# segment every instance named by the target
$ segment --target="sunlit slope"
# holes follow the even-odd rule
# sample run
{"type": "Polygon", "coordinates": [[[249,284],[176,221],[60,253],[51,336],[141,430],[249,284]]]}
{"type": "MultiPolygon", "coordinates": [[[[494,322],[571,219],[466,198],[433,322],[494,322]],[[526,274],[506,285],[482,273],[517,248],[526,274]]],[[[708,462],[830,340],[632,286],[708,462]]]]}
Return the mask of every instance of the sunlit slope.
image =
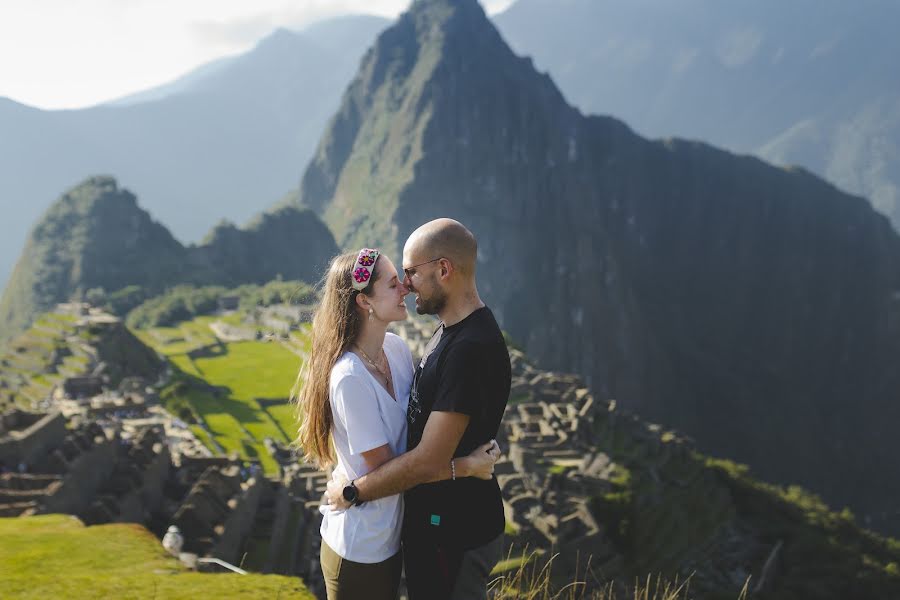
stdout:
{"type": "Polygon", "coordinates": [[[276,575],[201,573],[187,571],[180,562],[166,554],[158,540],[142,526],[134,524],[113,524],[85,527],[78,519],[65,515],[46,515],[37,517],[0,519],[0,568],[3,598],[165,598],[169,599],[206,597],[227,598],[274,598],[309,599],[314,598],[305,588],[300,579],[276,575]]]}

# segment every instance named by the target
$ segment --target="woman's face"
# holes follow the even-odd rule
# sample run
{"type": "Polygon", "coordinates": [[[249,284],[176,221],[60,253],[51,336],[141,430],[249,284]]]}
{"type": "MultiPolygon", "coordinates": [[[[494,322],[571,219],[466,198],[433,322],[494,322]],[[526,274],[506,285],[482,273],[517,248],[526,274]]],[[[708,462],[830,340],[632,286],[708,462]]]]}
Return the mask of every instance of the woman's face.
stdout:
{"type": "Polygon", "coordinates": [[[407,310],[404,300],[409,291],[399,278],[395,266],[386,256],[381,255],[376,265],[378,272],[378,279],[374,284],[373,295],[368,297],[370,305],[374,311],[374,317],[386,322],[400,321],[407,319],[407,310]]]}

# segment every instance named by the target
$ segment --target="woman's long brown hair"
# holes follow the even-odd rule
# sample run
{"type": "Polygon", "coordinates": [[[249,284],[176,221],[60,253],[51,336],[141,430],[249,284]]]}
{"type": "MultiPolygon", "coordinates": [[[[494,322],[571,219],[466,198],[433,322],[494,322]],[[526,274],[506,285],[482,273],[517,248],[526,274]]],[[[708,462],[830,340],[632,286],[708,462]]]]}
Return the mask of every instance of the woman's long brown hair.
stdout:
{"type": "Polygon", "coordinates": [[[356,297],[360,292],[372,296],[374,284],[378,277],[376,260],[371,277],[366,288],[360,291],[353,289],[351,273],[359,253],[341,254],[332,259],[325,280],[320,303],[313,316],[311,336],[311,350],[307,361],[301,368],[291,394],[291,400],[297,403],[297,417],[300,422],[297,444],[303,449],[305,459],[324,469],[334,464],[335,458],[330,439],[333,425],[329,389],[331,370],[339,358],[356,340],[362,328],[362,316],[356,308],[356,297]]]}

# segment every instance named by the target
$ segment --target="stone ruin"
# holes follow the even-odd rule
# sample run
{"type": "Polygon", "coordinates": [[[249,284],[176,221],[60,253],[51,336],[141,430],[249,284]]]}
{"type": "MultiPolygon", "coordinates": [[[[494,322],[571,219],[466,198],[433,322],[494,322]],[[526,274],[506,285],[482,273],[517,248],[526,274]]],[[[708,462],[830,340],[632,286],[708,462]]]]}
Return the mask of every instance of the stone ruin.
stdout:
{"type": "Polygon", "coordinates": [[[507,455],[495,468],[503,496],[507,523],[517,532],[507,541],[510,546],[543,550],[566,549],[556,559],[555,569],[563,578],[574,576],[579,567],[576,561],[590,556],[593,572],[600,577],[611,578],[620,575],[625,560],[612,542],[603,525],[598,523],[591,506],[591,499],[614,490],[609,478],[613,463],[607,455],[595,452],[591,433],[593,413],[597,403],[577,376],[534,370],[519,351],[511,350],[513,378],[510,396],[517,401],[508,403],[498,438],[507,455]]]}
{"type": "MultiPolygon", "coordinates": [[[[190,440],[171,435],[168,431],[178,419],[160,417],[165,411],[157,405],[151,413],[136,418],[130,413],[97,420],[87,412],[76,413],[68,423],[59,411],[42,414],[14,410],[0,416],[0,516],[9,517],[57,513],[75,514],[87,525],[115,522],[141,522],[160,537],[170,525],[178,525],[185,540],[184,551],[215,558],[259,572],[301,576],[311,590],[323,590],[318,562],[320,518],[318,508],[326,480],[325,473],[285,458],[294,454],[273,441],[268,450],[281,458],[281,476],[269,480],[256,465],[228,457],[203,455],[191,451],[190,440]]],[[[203,569],[218,570],[217,566],[201,565],[203,569]]]]}
{"type": "Polygon", "coordinates": [[[27,412],[17,409],[13,409],[0,416],[0,468],[17,469],[23,464],[26,466],[41,457],[65,435],[65,420],[59,411],[44,414],[27,412]]]}
{"type": "Polygon", "coordinates": [[[209,467],[196,482],[173,517],[172,522],[179,527],[185,539],[185,550],[203,556],[214,556],[231,563],[239,563],[243,542],[253,525],[260,499],[262,487],[257,475],[244,479],[238,466],[232,465],[224,468],[209,467]]]}
{"type": "Polygon", "coordinates": [[[102,378],[98,376],[89,375],[85,376],[68,377],[64,380],[54,393],[55,399],[79,399],[88,398],[102,394],[103,390],[104,382],[102,378]]]}
{"type": "MultiPolygon", "coordinates": [[[[281,467],[280,477],[266,478],[257,465],[219,457],[183,457],[175,475],[180,485],[193,481],[188,492],[169,518],[153,530],[160,535],[170,523],[178,526],[185,540],[183,551],[203,556],[218,558],[251,571],[299,576],[313,593],[321,596],[325,592],[318,561],[321,517],[319,507],[327,479],[325,474],[317,469],[297,461],[281,467]]],[[[273,453],[285,450],[273,443],[270,449],[273,453]]],[[[204,566],[210,570],[220,570],[215,566],[204,566]]]]}
{"type": "Polygon", "coordinates": [[[88,507],[79,513],[81,520],[88,524],[112,522],[146,522],[154,512],[158,511],[161,502],[164,483],[168,476],[170,465],[169,449],[162,430],[158,428],[147,428],[129,441],[119,437],[116,444],[117,455],[114,468],[107,479],[97,488],[94,498],[88,507]]]}
{"type": "MultiPolygon", "coordinates": [[[[113,431],[107,430],[92,422],[67,430],[59,412],[28,417],[25,421],[37,419],[35,424],[54,423],[41,428],[27,428],[18,444],[18,454],[5,456],[0,481],[0,516],[22,516],[51,513],[66,513],[78,515],[87,523],[118,521],[140,521],[158,506],[160,486],[168,471],[169,461],[168,447],[161,441],[159,430],[148,430],[131,441],[124,440],[113,431]]],[[[7,413],[2,420],[22,419],[21,415],[7,413]]]]}

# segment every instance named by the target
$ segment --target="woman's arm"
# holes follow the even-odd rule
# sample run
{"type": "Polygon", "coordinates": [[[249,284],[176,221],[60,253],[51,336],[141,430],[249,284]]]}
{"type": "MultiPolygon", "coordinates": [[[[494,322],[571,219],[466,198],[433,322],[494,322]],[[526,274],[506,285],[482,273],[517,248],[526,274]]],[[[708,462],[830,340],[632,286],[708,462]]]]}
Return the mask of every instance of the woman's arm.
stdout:
{"type": "Polygon", "coordinates": [[[394,457],[392,450],[388,444],[383,445],[368,451],[362,452],[361,454],[366,464],[368,471],[371,471],[377,468],[394,457]]]}

